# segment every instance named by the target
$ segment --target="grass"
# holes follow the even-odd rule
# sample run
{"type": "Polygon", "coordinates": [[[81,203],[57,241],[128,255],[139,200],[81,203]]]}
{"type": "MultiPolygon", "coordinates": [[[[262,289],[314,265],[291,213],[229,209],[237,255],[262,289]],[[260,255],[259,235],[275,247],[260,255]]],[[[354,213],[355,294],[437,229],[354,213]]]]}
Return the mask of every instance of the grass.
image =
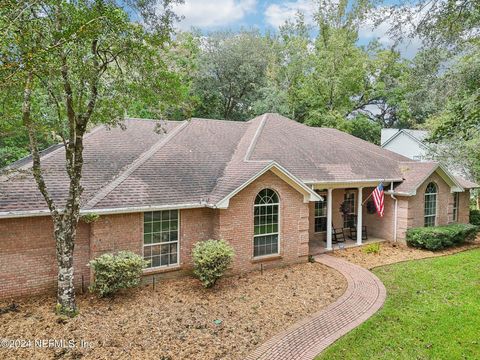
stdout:
{"type": "Polygon", "coordinates": [[[480,359],[480,248],[449,256],[407,262],[380,267],[373,271],[383,282],[387,289],[387,299],[382,309],[366,322],[336,342],[316,358],[316,360],[327,359],[445,359],[480,359]]]}

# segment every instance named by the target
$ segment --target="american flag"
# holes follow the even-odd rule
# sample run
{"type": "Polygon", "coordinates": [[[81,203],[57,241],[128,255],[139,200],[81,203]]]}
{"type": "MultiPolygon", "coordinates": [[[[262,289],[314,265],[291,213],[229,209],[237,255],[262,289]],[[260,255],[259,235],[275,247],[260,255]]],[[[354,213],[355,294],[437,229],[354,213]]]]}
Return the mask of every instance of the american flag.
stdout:
{"type": "Polygon", "coordinates": [[[375,189],[372,194],[376,209],[380,217],[383,217],[384,213],[384,191],[382,183],[380,183],[375,189]]]}

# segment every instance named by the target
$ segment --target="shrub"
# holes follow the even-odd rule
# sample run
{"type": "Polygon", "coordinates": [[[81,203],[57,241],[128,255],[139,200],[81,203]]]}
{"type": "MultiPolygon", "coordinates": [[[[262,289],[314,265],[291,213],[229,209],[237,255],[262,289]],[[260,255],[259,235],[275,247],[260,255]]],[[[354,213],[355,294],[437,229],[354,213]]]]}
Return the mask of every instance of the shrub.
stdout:
{"type": "Polygon", "coordinates": [[[471,224],[475,225],[480,226],[480,210],[476,210],[472,209],[473,210],[470,210],[469,220],[470,224],[471,224]]]}
{"type": "Polygon", "coordinates": [[[379,254],[380,252],[380,243],[372,243],[370,244],[369,244],[364,247],[363,247],[362,251],[367,254],[379,254]]]}
{"type": "Polygon", "coordinates": [[[195,244],[193,251],[194,274],[195,274],[206,288],[214,286],[217,280],[222,277],[227,268],[230,264],[234,256],[234,252],[232,247],[228,243],[223,240],[208,240],[195,244]]]}
{"type": "Polygon", "coordinates": [[[408,245],[413,247],[425,249],[434,251],[443,249],[452,246],[461,244],[474,239],[479,229],[477,226],[469,224],[450,224],[452,225],[418,228],[414,228],[407,230],[406,239],[408,245]]]}
{"type": "Polygon", "coordinates": [[[115,254],[104,254],[90,261],[88,265],[93,268],[95,276],[95,281],[90,287],[90,291],[98,293],[100,297],[110,296],[121,289],[130,288],[140,284],[143,269],[149,264],[142,257],[129,251],[122,251],[115,254]]]}

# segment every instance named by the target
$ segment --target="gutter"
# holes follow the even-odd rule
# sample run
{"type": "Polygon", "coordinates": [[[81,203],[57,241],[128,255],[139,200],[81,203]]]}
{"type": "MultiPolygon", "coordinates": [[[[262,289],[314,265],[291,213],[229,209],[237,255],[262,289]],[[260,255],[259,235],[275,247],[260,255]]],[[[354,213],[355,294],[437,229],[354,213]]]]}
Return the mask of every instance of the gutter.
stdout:
{"type": "Polygon", "coordinates": [[[393,237],[395,243],[397,240],[397,233],[398,215],[398,199],[394,196],[393,189],[393,183],[391,183],[391,190],[390,194],[391,198],[395,201],[394,210],[394,226],[393,237]]]}
{"type": "Polygon", "coordinates": [[[387,179],[383,178],[381,179],[368,179],[348,180],[324,181],[316,181],[312,180],[306,181],[302,181],[306,184],[313,184],[311,185],[318,184],[343,184],[347,183],[348,184],[353,183],[351,184],[370,182],[402,182],[404,179],[399,178],[395,179],[387,179]]]}
{"type": "MultiPolygon", "coordinates": [[[[132,213],[153,211],[185,209],[206,208],[204,207],[214,208],[214,205],[203,202],[197,203],[188,203],[176,205],[147,206],[143,207],[130,207],[103,209],[94,210],[94,209],[80,210],[80,216],[90,214],[106,215],[113,214],[117,214],[132,213]]],[[[51,214],[49,210],[34,210],[30,211],[20,211],[0,212],[0,219],[15,218],[50,216],[51,214]]],[[[64,209],[60,209],[57,211],[61,214],[64,209]]]]}

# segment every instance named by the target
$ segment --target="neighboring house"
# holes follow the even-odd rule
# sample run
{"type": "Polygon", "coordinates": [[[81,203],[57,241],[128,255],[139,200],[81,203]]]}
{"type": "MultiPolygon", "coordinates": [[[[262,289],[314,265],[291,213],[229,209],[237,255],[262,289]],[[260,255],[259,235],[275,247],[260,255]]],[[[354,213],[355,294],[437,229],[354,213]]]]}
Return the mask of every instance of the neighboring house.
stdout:
{"type": "MultiPolygon", "coordinates": [[[[81,214],[98,213],[100,219],[91,223],[79,222],[74,261],[77,285],[83,278],[87,284],[90,278],[89,260],[107,252],[131,249],[152,262],[146,274],[185,270],[192,267],[192,247],[196,242],[208,239],[225,239],[233,246],[236,254],[232,267],[233,272],[247,271],[258,268],[260,262],[273,266],[306,261],[315,244],[332,249],[332,228],[367,225],[369,236],[389,240],[403,240],[407,229],[411,227],[468,221],[469,190],[477,185],[454,177],[436,162],[416,162],[335,129],[309,127],[276,114],[266,114],[246,122],[194,119],[181,122],[165,122],[125,119],[125,130],[101,126],[94,129],[85,137],[84,166],[82,184],[84,188],[81,204],[81,214]],[[386,188],[385,215],[382,219],[363,203],[381,181],[386,188]],[[167,133],[153,131],[160,122],[167,133]],[[340,212],[341,203],[346,211],[340,212]]],[[[57,272],[51,217],[30,173],[31,159],[27,158],[11,166],[13,173],[0,179],[0,297],[37,293],[54,287],[57,272]]],[[[59,147],[42,156],[45,178],[52,196],[60,203],[66,197],[68,180],[64,168],[64,149],[59,147]]],[[[361,232],[357,233],[356,243],[362,244],[361,232]]]]}
{"type": "Polygon", "coordinates": [[[431,159],[429,148],[425,140],[428,136],[428,132],[422,130],[400,129],[386,128],[381,130],[381,147],[394,152],[400,154],[413,160],[426,160],[431,159]]]}

